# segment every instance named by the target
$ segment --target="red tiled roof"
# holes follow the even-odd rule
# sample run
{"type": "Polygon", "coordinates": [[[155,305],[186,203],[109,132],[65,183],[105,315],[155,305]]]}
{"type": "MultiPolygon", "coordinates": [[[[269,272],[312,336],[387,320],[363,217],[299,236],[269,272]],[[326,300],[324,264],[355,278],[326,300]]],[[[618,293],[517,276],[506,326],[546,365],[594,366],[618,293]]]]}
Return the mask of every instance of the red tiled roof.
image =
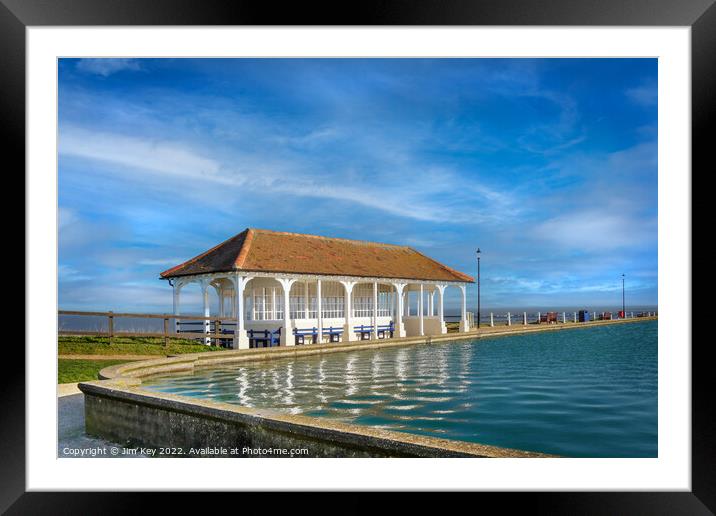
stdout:
{"type": "Polygon", "coordinates": [[[280,232],[250,228],[194,258],[161,273],[161,279],[216,272],[243,271],[328,275],[465,282],[474,282],[473,278],[438,262],[409,247],[370,242],[303,234],[280,232]]]}

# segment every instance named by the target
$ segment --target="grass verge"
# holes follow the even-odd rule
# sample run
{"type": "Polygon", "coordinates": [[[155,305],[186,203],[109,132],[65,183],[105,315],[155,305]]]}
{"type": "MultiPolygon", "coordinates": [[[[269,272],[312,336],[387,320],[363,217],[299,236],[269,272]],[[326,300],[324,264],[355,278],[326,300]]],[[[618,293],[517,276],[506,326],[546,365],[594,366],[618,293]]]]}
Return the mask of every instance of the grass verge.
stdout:
{"type": "Polygon", "coordinates": [[[109,366],[129,362],[126,360],[93,360],[71,359],[58,359],[58,383],[73,383],[85,381],[97,380],[99,371],[104,368],[109,366]]]}
{"type": "Polygon", "coordinates": [[[169,354],[176,354],[215,351],[223,349],[217,346],[207,346],[193,340],[183,339],[170,339],[166,347],[162,338],[146,337],[114,337],[111,346],[107,337],[83,336],[63,336],[58,336],[58,355],[156,355],[161,356],[169,354]]]}

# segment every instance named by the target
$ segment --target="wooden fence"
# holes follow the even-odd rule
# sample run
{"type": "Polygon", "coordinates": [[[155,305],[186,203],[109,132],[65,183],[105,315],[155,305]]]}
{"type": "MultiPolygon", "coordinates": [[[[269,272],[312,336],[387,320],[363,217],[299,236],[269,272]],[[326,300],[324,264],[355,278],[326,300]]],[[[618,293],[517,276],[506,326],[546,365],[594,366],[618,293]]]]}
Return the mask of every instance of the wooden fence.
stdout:
{"type": "Polygon", "coordinates": [[[107,331],[97,330],[59,330],[58,335],[84,335],[104,337],[108,337],[110,346],[114,337],[152,337],[163,338],[165,347],[170,338],[187,338],[191,339],[200,338],[220,339],[227,340],[233,339],[233,330],[222,329],[222,325],[235,327],[237,323],[236,319],[199,316],[168,314],[146,314],[132,313],[100,312],[58,310],[58,315],[71,316],[90,316],[107,318],[107,331]],[[163,319],[163,332],[114,331],[114,321],[118,318],[163,319]],[[213,331],[207,332],[192,332],[183,331],[177,332],[175,327],[170,332],[169,323],[173,319],[182,321],[201,321],[197,324],[208,321],[210,326],[213,322],[213,331]]]}

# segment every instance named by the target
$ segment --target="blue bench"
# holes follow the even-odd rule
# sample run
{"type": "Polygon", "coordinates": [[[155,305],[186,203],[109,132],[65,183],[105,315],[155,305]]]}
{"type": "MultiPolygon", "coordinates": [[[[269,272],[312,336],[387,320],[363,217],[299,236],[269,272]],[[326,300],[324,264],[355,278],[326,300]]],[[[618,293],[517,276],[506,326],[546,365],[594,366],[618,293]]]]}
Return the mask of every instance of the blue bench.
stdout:
{"type": "Polygon", "coordinates": [[[389,338],[393,338],[394,332],[394,324],[392,320],[388,325],[379,325],[378,328],[378,338],[380,339],[384,339],[387,331],[389,334],[389,338]]]}
{"type": "Polygon", "coordinates": [[[274,331],[268,330],[248,330],[249,342],[249,348],[270,347],[280,346],[280,342],[281,328],[274,331]]]}
{"type": "Polygon", "coordinates": [[[354,332],[358,335],[360,340],[369,340],[371,334],[373,330],[373,325],[361,325],[354,327],[354,332]]]}
{"type": "MultiPolygon", "coordinates": [[[[354,327],[354,332],[360,336],[360,340],[369,340],[371,335],[373,331],[373,325],[361,325],[354,327]]],[[[392,320],[389,324],[385,325],[377,325],[377,338],[382,339],[386,338],[386,333],[389,333],[389,337],[392,338],[394,334],[394,324],[392,320]]]]}
{"type": "Polygon", "coordinates": [[[327,334],[329,337],[329,342],[340,342],[341,335],[343,334],[343,327],[335,327],[323,328],[323,335],[327,334]]]}
{"type": "Polygon", "coordinates": [[[293,333],[295,337],[295,345],[300,345],[305,344],[305,336],[311,336],[311,343],[317,343],[317,328],[313,327],[315,328],[305,329],[294,328],[293,333]]]}
{"type": "MultiPolygon", "coordinates": [[[[295,336],[295,344],[300,345],[305,344],[305,336],[311,336],[311,343],[316,343],[318,338],[318,329],[314,327],[312,328],[304,329],[294,328],[293,333],[295,336]]],[[[323,328],[322,335],[329,335],[329,342],[339,342],[343,331],[343,327],[333,327],[323,328]]]]}

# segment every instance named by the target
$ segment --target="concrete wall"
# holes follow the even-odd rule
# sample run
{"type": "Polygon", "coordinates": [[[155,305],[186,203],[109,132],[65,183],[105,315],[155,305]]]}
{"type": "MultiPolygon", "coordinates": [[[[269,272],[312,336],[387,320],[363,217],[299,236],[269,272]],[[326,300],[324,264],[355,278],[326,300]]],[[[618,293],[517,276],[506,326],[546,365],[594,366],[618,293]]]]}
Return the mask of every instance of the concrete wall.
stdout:
{"type": "MultiPolygon", "coordinates": [[[[349,424],[323,419],[277,413],[197,399],[145,391],[117,380],[81,383],[80,388],[85,396],[85,417],[87,434],[130,445],[158,448],[180,447],[186,456],[190,448],[278,448],[288,450],[302,448],[308,449],[307,457],[545,457],[546,455],[396,432],[349,424]]],[[[239,453],[231,456],[255,456],[239,453]]],[[[280,455],[261,455],[267,457],[280,455]]]]}

